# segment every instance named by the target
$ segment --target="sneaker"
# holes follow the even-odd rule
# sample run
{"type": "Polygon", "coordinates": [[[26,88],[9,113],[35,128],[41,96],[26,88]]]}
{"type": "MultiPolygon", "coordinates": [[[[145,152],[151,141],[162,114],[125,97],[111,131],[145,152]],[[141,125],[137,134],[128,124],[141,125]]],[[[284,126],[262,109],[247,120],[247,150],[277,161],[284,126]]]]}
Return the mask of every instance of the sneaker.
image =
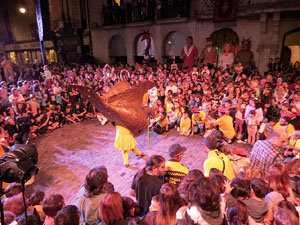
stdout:
{"type": "Polygon", "coordinates": [[[237,140],[237,143],[241,144],[245,144],[246,142],[241,140],[237,140]]]}

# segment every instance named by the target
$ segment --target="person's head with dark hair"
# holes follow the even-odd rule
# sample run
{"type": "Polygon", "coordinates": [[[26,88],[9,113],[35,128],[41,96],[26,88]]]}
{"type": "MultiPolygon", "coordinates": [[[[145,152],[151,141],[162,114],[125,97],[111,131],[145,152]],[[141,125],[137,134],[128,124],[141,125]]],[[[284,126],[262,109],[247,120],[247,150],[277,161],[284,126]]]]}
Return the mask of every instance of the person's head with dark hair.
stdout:
{"type": "Polygon", "coordinates": [[[274,213],[274,225],[299,225],[299,219],[289,210],[285,208],[277,208],[274,213]]]}
{"type": "Polygon", "coordinates": [[[105,194],[103,198],[101,199],[99,209],[99,213],[102,223],[103,221],[106,225],[110,225],[115,223],[124,219],[124,215],[123,214],[124,212],[122,203],[122,199],[121,195],[117,192],[112,192],[114,193],[109,193],[105,194]]]}
{"type": "Polygon", "coordinates": [[[281,118],[280,121],[280,125],[282,126],[286,126],[290,124],[291,120],[291,118],[287,116],[285,116],[281,118]]]}
{"type": "Polygon", "coordinates": [[[80,223],[80,214],[78,208],[74,205],[68,205],[60,210],[55,217],[54,222],[55,225],[79,225],[80,223]]]}
{"type": "Polygon", "coordinates": [[[190,187],[191,194],[192,200],[191,198],[191,203],[197,205],[202,209],[209,212],[218,211],[220,208],[220,189],[216,184],[216,183],[206,177],[201,177],[203,178],[198,178],[190,187]]]}
{"type": "Polygon", "coordinates": [[[27,218],[26,220],[25,214],[19,215],[15,220],[17,223],[17,225],[40,225],[40,222],[34,215],[27,213],[27,218]]]}
{"type": "Polygon", "coordinates": [[[285,169],[287,173],[288,173],[290,177],[299,176],[300,176],[300,159],[293,159],[293,160],[289,162],[285,165],[285,169]]]}
{"type": "Polygon", "coordinates": [[[54,218],[58,212],[58,211],[62,209],[64,205],[64,200],[63,196],[59,194],[54,194],[56,195],[51,195],[47,197],[44,201],[42,205],[42,208],[46,215],[50,217],[54,218]]]}
{"type": "Polygon", "coordinates": [[[284,167],[280,164],[273,164],[269,169],[267,175],[266,180],[272,190],[279,193],[285,198],[289,197],[290,194],[289,189],[289,177],[284,167]]]}
{"type": "Polygon", "coordinates": [[[102,193],[104,188],[106,187],[108,180],[108,175],[107,170],[105,167],[101,166],[97,167],[96,167],[90,170],[85,179],[85,183],[84,186],[88,194],[89,199],[90,198],[93,197],[102,193]]]}
{"type": "Polygon", "coordinates": [[[251,182],[251,193],[254,193],[257,198],[259,198],[263,199],[270,191],[269,186],[264,180],[260,179],[253,179],[251,182]]]}
{"type": "Polygon", "coordinates": [[[17,194],[19,195],[15,195],[5,200],[3,207],[4,211],[10,211],[14,213],[17,216],[22,215],[20,214],[24,213],[25,208],[24,206],[23,199],[21,194],[17,194]]]}
{"type": "Polygon", "coordinates": [[[5,188],[5,194],[7,198],[11,197],[18,194],[22,192],[22,185],[19,183],[13,183],[11,184],[5,188]]]}
{"type": "Polygon", "coordinates": [[[40,191],[33,193],[27,200],[27,204],[30,206],[40,205],[42,202],[44,198],[45,194],[44,192],[40,191]]]}
{"type": "Polygon", "coordinates": [[[178,191],[175,185],[168,183],[164,183],[166,184],[163,184],[160,190],[159,197],[159,201],[160,209],[157,216],[158,218],[157,222],[158,221],[164,221],[163,224],[174,224],[175,222],[176,213],[179,208],[185,204],[180,196],[178,191]]]}
{"type": "Polygon", "coordinates": [[[245,180],[238,178],[234,178],[231,183],[231,187],[233,188],[231,192],[232,196],[238,199],[239,200],[245,199],[245,198],[249,197],[250,191],[250,182],[249,180],[245,180]]]}
{"type": "Polygon", "coordinates": [[[128,223],[128,225],[148,225],[148,223],[143,220],[139,218],[133,218],[135,219],[131,219],[128,223]]]}
{"type": "Polygon", "coordinates": [[[191,200],[191,194],[189,191],[190,188],[189,188],[192,183],[199,178],[205,177],[201,170],[195,169],[194,170],[190,170],[187,176],[184,177],[182,181],[181,181],[179,185],[178,190],[181,196],[186,202],[190,202],[191,200]]]}
{"type": "Polygon", "coordinates": [[[132,198],[128,197],[122,197],[122,201],[124,212],[124,218],[132,217],[134,216],[138,216],[140,213],[140,208],[136,202],[134,202],[132,198]]]}
{"type": "Polygon", "coordinates": [[[137,181],[140,183],[143,176],[146,172],[150,172],[152,175],[156,176],[160,176],[164,175],[165,171],[165,158],[159,155],[151,155],[147,160],[146,165],[139,173],[137,177],[137,181]]]}
{"type": "MultiPolygon", "coordinates": [[[[9,224],[13,222],[15,220],[16,216],[13,212],[8,211],[4,211],[4,224],[9,224]]],[[[0,214],[0,218],[1,220],[1,216],[0,214]]]]}
{"type": "Polygon", "coordinates": [[[248,223],[248,213],[246,205],[243,202],[239,201],[238,201],[237,205],[233,207],[228,208],[227,212],[227,216],[228,224],[231,225],[247,225],[248,223]]]}
{"type": "Polygon", "coordinates": [[[225,188],[224,183],[226,179],[227,181],[227,179],[221,171],[215,168],[213,168],[210,170],[209,177],[212,181],[216,182],[216,184],[219,188],[220,186],[220,191],[222,194],[225,190],[225,188]]]}
{"type": "Polygon", "coordinates": [[[289,210],[298,218],[299,218],[299,214],[296,208],[293,203],[290,202],[286,200],[283,200],[279,202],[277,206],[279,207],[277,208],[284,208],[289,210]]]}
{"type": "Polygon", "coordinates": [[[187,45],[189,46],[193,45],[193,40],[192,36],[188,36],[186,39],[187,45]]]}

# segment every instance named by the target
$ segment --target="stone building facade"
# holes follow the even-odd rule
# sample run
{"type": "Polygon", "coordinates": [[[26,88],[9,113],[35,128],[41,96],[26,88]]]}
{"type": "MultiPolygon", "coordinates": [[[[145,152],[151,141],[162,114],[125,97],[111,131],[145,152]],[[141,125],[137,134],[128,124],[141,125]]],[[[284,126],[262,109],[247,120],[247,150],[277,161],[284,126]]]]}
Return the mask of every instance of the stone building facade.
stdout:
{"type": "MultiPolygon", "coordinates": [[[[152,56],[159,62],[165,62],[168,57],[167,46],[170,41],[169,36],[175,33],[185,37],[191,35],[194,39],[194,43],[200,53],[206,44],[206,38],[219,31],[221,32],[225,29],[236,35],[239,41],[245,38],[250,38],[252,42],[251,50],[253,51],[256,65],[261,72],[266,70],[266,65],[269,58],[273,58],[280,57],[286,36],[289,33],[300,30],[300,0],[241,0],[237,1],[236,14],[235,20],[230,22],[213,22],[214,18],[214,8],[217,0],[192,0],[190,3],[189,15],[165,18],[157,18],[147,21],[147,19],[136,21],[123,22],[111,24],[103,24],[103,13],[100,19],[100,27],[95,26],[91,31],[92,35],[93,53],[96,59],[102,62],[113,62],[117,54],[125,56],[129,64],[134,64],[136,58],[139,38],[143,29],[149,30],[155,49],[152,56]],[[116,48],[126,49],[121,54],[116,48]],[[119,41],[114,41],[117,36],[119,41]]],[[[99,14],[91,13],[91,21],[99,20],[99,14]]],[[[98,10],[104,6],[104,1],[97,3],[98,10]],[[101,3],[102,7],[98,7],[101,3]]],[[[96,0],[92,0],[90,5],[96,4],[96,0]]],[[[295,44],[300,46],[299,42],[295,39],[295,44]]],[[[183,40],[181,48],[186,44],[183,40]]]]}

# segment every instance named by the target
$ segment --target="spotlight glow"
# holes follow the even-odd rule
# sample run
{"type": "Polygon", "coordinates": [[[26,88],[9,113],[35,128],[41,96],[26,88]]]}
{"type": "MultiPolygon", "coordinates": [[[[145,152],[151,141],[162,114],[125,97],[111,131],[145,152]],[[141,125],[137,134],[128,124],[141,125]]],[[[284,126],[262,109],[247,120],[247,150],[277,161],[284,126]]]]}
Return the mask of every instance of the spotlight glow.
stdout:
{"type": "Polygon", "coordinates": [[[26,9],[24,7],[20,7],[22,8],[19,8],[19,10],[22,14],[26,13],[26,9]]]}

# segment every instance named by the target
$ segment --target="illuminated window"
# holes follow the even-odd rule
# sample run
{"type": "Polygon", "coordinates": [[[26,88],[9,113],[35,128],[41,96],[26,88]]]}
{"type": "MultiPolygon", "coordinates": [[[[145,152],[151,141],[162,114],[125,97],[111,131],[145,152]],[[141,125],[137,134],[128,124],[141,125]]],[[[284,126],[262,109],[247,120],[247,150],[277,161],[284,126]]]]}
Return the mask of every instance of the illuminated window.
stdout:
{"type": "Polygon", "coordinates": [[[27,64],[29,61],[28,53],[29,52],[25,51],[23,53],[23,62],[27,64]]]}
{"type": "Polygon", "coordinates": [[[15,52],[10,52],[9,55],[10,60],[15,63],[17,63],[16,60],[16,56],[15,52]]]}

